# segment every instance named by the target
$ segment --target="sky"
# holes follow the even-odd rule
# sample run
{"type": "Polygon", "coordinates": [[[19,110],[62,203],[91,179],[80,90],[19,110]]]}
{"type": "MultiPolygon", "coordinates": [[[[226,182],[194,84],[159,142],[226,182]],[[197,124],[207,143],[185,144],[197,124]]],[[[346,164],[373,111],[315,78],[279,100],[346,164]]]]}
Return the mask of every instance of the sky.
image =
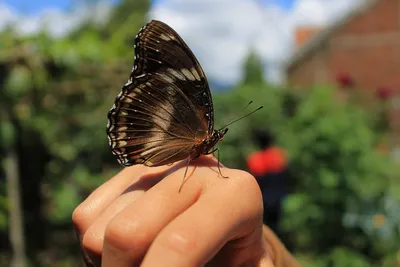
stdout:
{"type": "MultiPolygon", "coordinates": [[[[209,79],[216,84],[229,86],[237,84],[243,77],[243,66],[250,52],[256,53],[261,59],[264,67],[265,79],[273,83],[282,83],[285,79],[284,70],[287,63],[296,50],[294,39],[296,27],[305,26],[327,27],[366,0],[154,0],[148,19],[154,18],[164,21],[175,29],[189,45],[201,63],[209,79]]],[[[44,28],[55,39],[63,36],[80,25],[88,16],[97,23],[106,23],[112,7],[119,0],[104,0],[98,1],[95,7],[89,7],[83,3],[92,1],[64,0],[0,0],[0,30],[11,23],[18,34],[25,35],[33,34],[44,28]]]]}
{"type": "MultiPolygon", "coordinates": [[[[33,1],[29,0],[2,0],[0,3],[3,2],[21,12],[27,14],[34,14],[39,12],[47,8],[55,8],[66,9],[70,7],[72,2],[73,3],[77,1],[65,0],[37,0],[33,1]]],[[[295,0],[256,0],[262,3],[269,4],[276,4],[284,8],[290,8],[295,0]]],[[[153,3],[159,4],[168,0],[153,0],[153,3]]],[[[118,2],[118,0],[113,0],[110,2],[118,2]]]]}
{"type": "Polygon", "coordinates": [[[69,7],[71,1],[67,0],[38,0],[34,1],[22,0],[3,0],[2,2],[11,7],[22,13],[29,14],[33,14],[38,13],[43,10],[47,8],[56,8],[65,9],[69,7]]]}
{"type": "MultiPolygon", "coordinates": [[[[44,10],[52,8],[60,9],[61,10],[65,10],[69,9],[73,5],[79,2],[78,0],[37,0],[33,1],[29,0],[0,0],[0,4],[4,3],[7,5],[24,14],[29,14],[31,15],[40,13],[44,10]]],[[[118,2],[118,0],[109,0],[109,2],[114,3],[118,2]]]]}

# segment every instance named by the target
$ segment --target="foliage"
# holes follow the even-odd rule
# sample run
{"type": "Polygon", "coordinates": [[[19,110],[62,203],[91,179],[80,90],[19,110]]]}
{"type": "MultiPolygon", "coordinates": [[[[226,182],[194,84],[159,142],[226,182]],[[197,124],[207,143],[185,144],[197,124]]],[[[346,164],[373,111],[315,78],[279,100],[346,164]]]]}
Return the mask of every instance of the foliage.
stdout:
{"type": "MultiPolygon", "coordinates": [[[[0,52],[0,121],[0,152],[2,156],[16,142],[21,165],[22,187],[26,229],[36,229],[26,233],[30,258],[34,266],[57,265],[74,265],[78,256],[76,241],[70,233],[72,227],[70,217],[73,208],[103,181],[120,169],[110,152],[105,134],[106,114],[128,75],[132,61],[132,37],[143,23],[148,1],[123,1],[116,9],[109,23],[102,28],[86,25],[65,39],[54,40],[43,34],[27,38],[17,37],[11,30],[1,33],[0,52]]],[[[224,93],[213,92],[215,111],[216,128],[222,127],[237,115],[245,114],[261,105],[265,107],[253,115],[231,125],[224,141],[220,144],[221,160],[227,166],[245,169],[245,157],[257,148],[252,140],[252,131],[257,128],[268,128],[277,138],[278,144],[285,148],[289,154],[292,192],[285,201],[285,214],[282,226],[290,237],[285,240],[307,266],[393,266],[398,257],[400,240],[400,185],[398,169],[387,157],[376,152],[376,145],[382,133],[376,131],[376,118],[355,104],[336,101],[331,87],[317,87],[301,93],[269,86],[263,82],[260,62],[252,54],[246,67],[247,74],[242,83],[232,90],[224,93]],[[240,112],[250,100],[255,101],[246,111],[240,112]]],[[[4,179],[0,179],[0,235],[3,239],[7,234],[7,200],[4,179]]],[[[8,247],[1,247],[0,264],[7,261],[8,247]]]]}
{"type": "Polygon", "coordinates": [[[332,92],[326,88],[317,88],[298,106],[296,114],[288,123],[288,129],[283,134],[282,140],[291,158],[291,170],[294,181],[294,193],[288,197],[285,204],[286,218],[283,225],[287,230],[293,233],[292,237],[298,251],[312,251],[316,253],[331,253],[332,246],[344,246],[353,250],[366,252],[370,259],[380,261],[388,252],[393,253],[399,248],[400,236],[398,229],[400,222],[396,216],[395,210],[399,211],[399,203],[392,198],[400,193],[398,185],[392,182],[399,177],[398,167],[386,157],[380,155],[375,151],[376,135],[371,129],[372,123],[361,108],[336,101],[332,92]],[[392,199],[393,211],[386,211],[382,202],[386,198],[392,199]],[[389,188],[395,188],[397,185],[397,192],[391,192],[389,188]],[[312,229],[321,229],[318,234],[312,229]],[[383,254],[382,246],[387,247],[383,254]],[[377,216],[381,218],[382,222],[378,222],[377,216]]]}
{"type": "Polygon", "coordinates": [[[287,198],[284,206],[285,214],[282,226],[291,237],[286,240],[301,256],[303,253],[325,258],[324,263],[316,266],[366,266],[370,263],[380,264],[399,251],[400,237],[399,227],[400,201],[394,197],[400,195],[399,168],[385,155],[380,155],[376,150],[376,142],[379,138],[373,130],[375,123],[361,107],[337,101],[331,88],[325,86],[314,88],[300,97],[287,92],[265,86],[247,84],[230,93],[216,96],[217,114],[225,119],[238,110],[238,103],[245,103],[250,99],[255,99],[266,107],[256,115],[234,125],[221,145],[221,160],[229,166],[244,168],[244,161],[249,152],[255,149],[251,141],[251,134],[253,129],[264,127],[275,133],[278,143],[286,149],[289,155],[292,192],[287,198]],[[285,104],[289,99],[295,99],[295,112],[285,104]]]}
{"type": "Polygon", "coordinates": [[[231,92],[215,95],[216,121],[227,121],[237,113],[250,100],[265,107],[254,115],[232,125],[225,139],[221,144],[221,159],[226,165],[237,168],[245,168],[245,160],[247,155],[258,148],[253,144],[251,136],[254,129],[265,128],[275,134],[278,144],[286,149],[290,160],[289,170],[291,181],[292,192],[285,201],[284,206],[285,213],[281,227],[286,231],[285,241],[304,261],[305,266],[381,266],[394,264],[400,245],[400,170],[388,156],[377,152],[378,141],[388,132],[376,127],[380,124],[379,117],[371,116],[374,111],[368,111],[352,102],[341,101],[336,97],[335,88],[327,86],[318,86],[302,93],[274,88],[264,84],[256,78],[257,68],[254,62],[254,58],[250,57],[251,62],[247,64],[248,72],[245,83],[231,92]]]}
{"type": "MultiPolygon", "coordinates": [[[[115,37],[114,32],[119,31],[120,38],[134,35],[143,23],[148,1],[134,1],[143,8],[130,15],[120,8],[114,11],[112,21],[122,19],[134,23],[122,30],[109,25],[103,28],[86,25],[69,37],[62,39],[53,39],[43,33],[30,37],[18,37],[11,29],[1,33],[0,51],[0,122],[0,153],[2,157],[11,149],[16,148],[19,156],[25,225],[28,255],[34,266],[52,265],[64,258],[74,254],[76,259],[72,261],[71,266],[75,266],[79,251],[74,236],[70,235],[72,210],[100,183],[108,178],[120,168],[110,153],[105,133],[106,115],[121,87],[126,82],[133,58],[131,43],[115,37]],[[56,236],[65,235],[59,248],[51,244],[60,243],[56,236]],[[136,29],[131,27],[137,25],[136,29]]],[[[6,238],[8,229],[5,179],[0,179],[0,238],[6,238]]],[[[4,255],[0,257],[0,266],[9,260],[7,242],[1,242],[4,255]]],[[[0,178],[4,177],[0,170],[0,178]]]]}

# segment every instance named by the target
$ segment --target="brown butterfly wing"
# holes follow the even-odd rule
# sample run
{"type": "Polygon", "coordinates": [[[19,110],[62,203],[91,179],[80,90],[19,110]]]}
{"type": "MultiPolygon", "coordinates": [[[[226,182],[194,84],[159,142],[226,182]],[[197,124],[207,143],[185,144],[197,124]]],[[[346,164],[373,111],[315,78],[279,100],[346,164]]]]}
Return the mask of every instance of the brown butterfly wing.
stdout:
{"type": "Polygon", "coordinates": [[[203,70],[191,51],[177,33],[164,23],[157,21],[152,21],[140,30],[135,40],[135,51],[136,57],[130,79],[117,98],[113,107],[109,112],[107,131],[110,145],[120,164],[127,166],[135,164],[144,164],[148,166],[158,166],[168,164],[188,157],[192,152],[192,148],[211,133],[213,129],[213,109],[210,91],[203,70]]]}
{"type": "Polygon", "coordinates": [[[153,20],[141,29],[136,37],[134,46],[136,57],[133,71],[131,76],[140,76],[149,73],[157,73],[167,79],[168,82],[176,84],[189,99],[196,109],[196,115],[200,117],[202,124],[206,123],[208,131],[212,133],[214,122],[213,105],[210,91],[206,76],[198,61],[191,50],[183,40],[173,29],[163,22],[153,20]]]}

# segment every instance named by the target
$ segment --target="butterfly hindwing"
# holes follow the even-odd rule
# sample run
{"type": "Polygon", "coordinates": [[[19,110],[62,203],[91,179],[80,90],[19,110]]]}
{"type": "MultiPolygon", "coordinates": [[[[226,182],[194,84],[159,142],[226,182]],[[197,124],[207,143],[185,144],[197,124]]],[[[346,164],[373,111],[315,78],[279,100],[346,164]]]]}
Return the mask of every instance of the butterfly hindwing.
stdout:
{"type": "Polygon", "coordinates": [[[213,128],[213,111],[210,92],[206,78],[203,71],[193,54],[177,33],[164,23],[156,21],[152,21],[140,30],[135,40],[135,52],[136,56],[132,73],[129,81],[123,88],[108,116],[108,124],[107,131],[111,147],[119,162],[123,165],[144,164],[148,166],[157,166],[167,164],[189,157],[194,145],[204,139],[213,128]]]}
{"type": "Polygon", "coordinates": [[[124,87],[121,94],[118,98],[114,107],[109,113],[109,123],[108,133],[113,151],[118,157],[120,163],[124,165],[140,164],[151,165],[163,165],[169,163],[169,160],[174,161],[182,159],[188,156],[196,137],[196,132],[191,129],[197,125],[186,122],[191,115],[189,109],[180,95],[176,93],[174,86],[150,74],[149,78],[138,78],[132,83],[124,87]],[[179,110],[174,106],[178,102],[182,102],[179,110]]]}

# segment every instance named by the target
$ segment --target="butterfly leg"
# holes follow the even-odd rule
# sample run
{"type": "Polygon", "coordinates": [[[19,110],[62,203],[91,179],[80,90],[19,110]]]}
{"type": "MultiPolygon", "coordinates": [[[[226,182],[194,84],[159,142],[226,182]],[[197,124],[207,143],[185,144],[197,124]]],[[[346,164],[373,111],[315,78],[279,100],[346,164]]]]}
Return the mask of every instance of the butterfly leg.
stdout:
{"type": "Polygon", "coordinates": [[[216,151],[220,149],[216,148],[214,149],[213,150],[206,153],[205,154],[205,155],[209,155],[214,153],[216,151]]]}
{"type": "Polygon", "coordinates": [[[206,155],[210,154],[214,154],[214,152],[217,152],[218,168],[219,174],[224,178],[230,178],[228,177],[223,175],[220,168],[220,159],[219,159],[220,157],[219,148],[216,148],[210,152],[207,152],[206,155]]]}
{"type": "Polygon", "coordinates": [[[193,159],[189,158],[187,163],[184,175],[182,181],[181,185],[179,189],[179,193],[180,192],[184,184],[188,169],[188,167],[190,163],[192,160],[193,159]]]}

